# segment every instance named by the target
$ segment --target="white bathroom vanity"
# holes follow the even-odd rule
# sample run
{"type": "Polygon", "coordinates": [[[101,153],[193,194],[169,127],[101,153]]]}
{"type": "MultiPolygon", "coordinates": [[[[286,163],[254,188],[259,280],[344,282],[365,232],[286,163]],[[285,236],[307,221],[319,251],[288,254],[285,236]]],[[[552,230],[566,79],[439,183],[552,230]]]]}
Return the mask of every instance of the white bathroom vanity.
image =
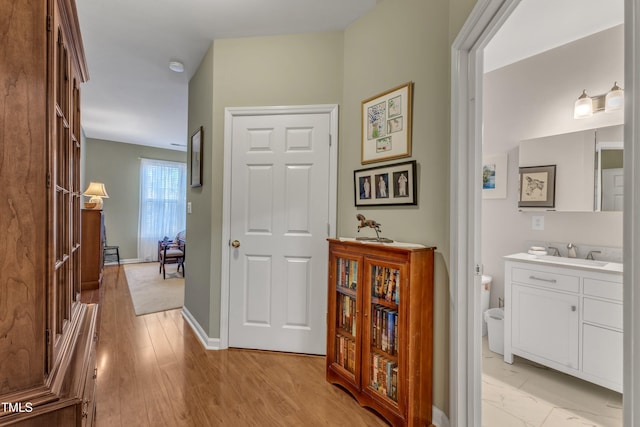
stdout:
{"type": "Polygon", "coordinates": [[[623,288],[622,263],[534,255],[523,253],[505,256],[505,294],[504,361],[511,364],[516,355],[622,393],[623,353],[623,288]]]}

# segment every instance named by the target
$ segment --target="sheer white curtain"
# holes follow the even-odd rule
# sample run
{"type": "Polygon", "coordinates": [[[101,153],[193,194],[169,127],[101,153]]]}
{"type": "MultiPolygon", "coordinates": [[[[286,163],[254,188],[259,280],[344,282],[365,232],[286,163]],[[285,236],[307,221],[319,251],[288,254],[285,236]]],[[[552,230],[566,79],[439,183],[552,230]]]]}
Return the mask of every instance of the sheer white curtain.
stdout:
{"type": "Polygon", "coordinates": [[[157,242],[165,236],[172,238],[180,231],[185,229],[186,225],[186,163],[149,159],[141,159],[140,174],[140,191],[138,237],[138,258],[144,261],[157,261],[157,242]]]}

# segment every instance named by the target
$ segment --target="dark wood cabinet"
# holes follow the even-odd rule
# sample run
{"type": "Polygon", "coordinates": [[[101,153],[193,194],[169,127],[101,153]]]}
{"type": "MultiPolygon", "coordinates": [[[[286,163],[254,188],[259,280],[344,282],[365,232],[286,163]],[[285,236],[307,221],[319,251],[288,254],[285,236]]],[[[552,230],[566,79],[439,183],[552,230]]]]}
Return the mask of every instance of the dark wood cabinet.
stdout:
{"type": "Polygon", "coordinates": [[[342,386],[354,396],[361,405],[372,408],[395,426],[432,426],[433,296],[433,264],[435,248],[418,245],[365,243],[350,239],[337,240],[329,238],[329,279],[326,375],[328,381],[342,386]]]}
{"type": "Polygon", "coordinates": [[[81,217],[81,244],[82,248],[81,275],[81,286],[82,290],[98,289],[102,280],[104,244],[104,214],[102,210],[93,210],[83,209],[81,217]]]}
{"type": "Polygon", "coordinates": [[[74,0],[45,0],[35,1],[9,0],[0,2],[0,13],[3,29],[0,33],[1,54],[0,141],[0,227],[3,231],[3,254],[0,258],[0,400],[4,405],[0,415],[0,426],[86,425],[91,423],[95,382],[95,351],[97,306],[80,303],[81,280],[80,205],[82,196],[80,185],[80,84],[88,79],[74,0]]]}

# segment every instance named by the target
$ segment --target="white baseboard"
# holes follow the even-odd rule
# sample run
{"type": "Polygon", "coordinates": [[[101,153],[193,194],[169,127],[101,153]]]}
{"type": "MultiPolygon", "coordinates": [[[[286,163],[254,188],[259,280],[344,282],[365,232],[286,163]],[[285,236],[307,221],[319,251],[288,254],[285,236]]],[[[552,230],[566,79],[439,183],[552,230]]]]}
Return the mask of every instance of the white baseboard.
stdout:
{"type": "Polygon", "coordinates": [[[211,338],[207,336],[204,330],[193,316],[186,307],[182,307],[182,313],[183,317],[189,324],[199,340],[202,344],[207,350],[220,350],[220,338],[211,338]]]}
{"type": "MultiPolygon", "coordinates": [[[[140,259],[121,259],[120,262],[120,264],[130,264],[139,263],[146,262],[140,259]]],[[[116,262],[109,262],[104,264],[106,265],[104,266],[114,265],[118,265],[118,263],[116,262]]]]}
{"type": "Polygon", "coordinates": [[[432,406],[432,423],[437,427],[449,427],[450,425],[448,418],[440,409],[435,406],[432,406]]]}

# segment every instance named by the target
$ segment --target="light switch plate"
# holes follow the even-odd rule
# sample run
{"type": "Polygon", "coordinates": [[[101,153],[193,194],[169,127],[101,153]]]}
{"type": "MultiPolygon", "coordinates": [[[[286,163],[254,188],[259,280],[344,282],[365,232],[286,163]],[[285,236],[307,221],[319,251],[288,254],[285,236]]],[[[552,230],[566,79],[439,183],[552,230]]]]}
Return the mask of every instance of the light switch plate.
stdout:
{"type": "Polygon", "coordinates": [[[192,213],[192,202],[187,202],[187,213],[190,214],[192,213]]]}

